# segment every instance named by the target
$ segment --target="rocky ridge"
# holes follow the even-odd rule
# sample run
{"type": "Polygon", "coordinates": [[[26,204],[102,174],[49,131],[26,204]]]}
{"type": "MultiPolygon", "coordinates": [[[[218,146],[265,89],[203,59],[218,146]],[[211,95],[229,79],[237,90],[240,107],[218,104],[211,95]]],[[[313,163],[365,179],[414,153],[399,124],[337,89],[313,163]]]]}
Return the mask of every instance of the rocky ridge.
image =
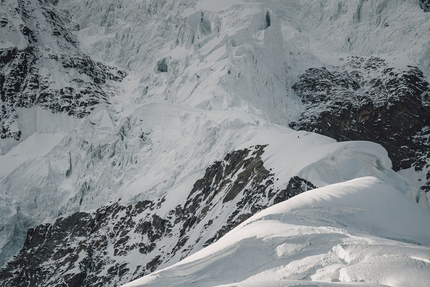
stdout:
{"type": "Polygon", "coordinates": [[[0,282],[5,286],[113,286],[124,283],[152,272],[158,268],[175,262],[216,241],[229,231],[257,212],[267,207],[292,197],[302,192],[316,188],[313,184],[297,176],[290,179],[286,188],[282,190],[274,187],[275,175],[265,168],[261,156],[264,152],[264,146],[254,146],[247,149],[238,150],[226,155],[222,161],[218,161],[207,168],[204,176],[196,182],[185,201],[163,214],[164,197],[157,201],[142,201],[126,206],[119,203],[101,207],[95,213],[78,212],[66,217],[60,217],[53,223],[43,224],[29,230],[22,250],[5,268],[0,270],[0,282]],[[137,262],[128,258],[141,258],[137,262]]]}
{"type": "Polygon", "coordinates": [[[365,140],[377,142],[386,148],[391,159],[395,171],[412,168],[416,171],[426,174],[426,183],[421,182],[421,189],[426,192],[430,190],[430,140],[430,85],[426,77],[421,70],[413,66],[402,68],[391,67],[387,61],[377,57],[368,58],[351,56],[346,59],[342,66],[314,68],[308,69],[293,86],[294,91],[299,95],[305,105],[305,110],[297,121],[290,124],[293,129],[312,131],[331,137],[339,141],[358,140],[365,140]]]}

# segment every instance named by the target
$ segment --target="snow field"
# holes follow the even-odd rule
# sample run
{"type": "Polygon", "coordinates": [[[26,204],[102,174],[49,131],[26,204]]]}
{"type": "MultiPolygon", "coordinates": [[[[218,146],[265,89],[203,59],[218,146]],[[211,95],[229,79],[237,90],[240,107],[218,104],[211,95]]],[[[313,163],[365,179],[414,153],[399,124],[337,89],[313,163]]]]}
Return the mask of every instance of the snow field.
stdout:
{"type": "MultiPolygon", "coordinates": [[[[299,115],[301,105],[289,87],[306,68],[323,64],[337,64],[340,56],[352,54],[367,56],[376,54],[393,58],[394,62],[411,62],[428,71],[430,67],[427,33],[430,13],[422,14],[414,1],[270,1],[266,2],[224,1],[129,1],[120,4],[116,1],[76,1],[62,0],[59,5],[70,9],[81,29],[78,33],[82,49],[92,57],[131,70],[130,76],[113,88],[117,93],[109,106],[101,106],[82,122],[46,114],[40,110],[23,110],[20,123],[26,131],[23,142],[2,144],[0,163],[0,212],[4,219],[0,224],[2,249],[0,265],[20,249],[27,228],[78,211],[93,211],[103,205],[118,201],[125,204],[145,199],[154,200],[166,196],[165,206],[159,211],[161,218],[186,197],[197,179],[203,175],[207,166],[234,150],[258,144],[269,144],[263,157],[266,169],[274,169],[279,187],[284,187],[292,176],[299,176],[322,188],[271,208],[249,220],[212,246],[176,265],[148,276],[128,286],[150,282],[157,286],[178,286],[194,282],[198,286],[280,286],[425,286],[429,281],[429,215],[415,204],[418,194],[414,185],[392,171],[385,150],[376,144],[360,142],[337,143],[333,140],[316,134],[293,131],[285,126],[299,115]],[[157,62],[163,59],[167,62],[168,72],[157,71],[157,62]]],[[[22,45],[19,39],[8,38],[1,46],[22,45]]],[[[60,71],[53,79],[61,83],[60,71]]],[[[131,262],[140,258],[126,258],[131,262]]]]}
{"type": "Polygon", "coordinates": [[[309,191],[265,210],[247,220],[215,243],[174,265],[132,282],[123,286],[182,286],[192,284],[196,286],[426,286],[429,281],[430,235],[428,217],[428,211],[422,208],[413,208],[414,203],[398,191],[373,177],[365,177],[309,191]]]}

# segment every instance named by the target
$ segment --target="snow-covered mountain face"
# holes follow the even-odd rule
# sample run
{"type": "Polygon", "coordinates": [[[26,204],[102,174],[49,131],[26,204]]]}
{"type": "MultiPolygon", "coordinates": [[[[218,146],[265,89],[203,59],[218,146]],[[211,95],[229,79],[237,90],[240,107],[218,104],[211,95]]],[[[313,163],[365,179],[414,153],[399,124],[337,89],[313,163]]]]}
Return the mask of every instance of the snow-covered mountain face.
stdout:
{"type": "Polygon", "coordinates": [[[386,148],[392,161],[393,169],[397,171],[401,170],[414,169],[421,177],[418,186],[425,192],[430,191],[430,164],[429,160],[430,140],[430,85],[423,73],[416,67],[408,66],[404,69],[397,69],[387,64],[384,60],[374,57],[369,58],[353,57],[348,59],[345,65],[329,69],[325,67],[308,69],[293,87],[307,107],[298,120],[290,124],[292,128],[310,130],[329,136],[338,140],[368,140],[378,142],[386,148]]]}
{"type": "Polygon", "coordinates": [[[430,234],[427,210],[414,208],[414,204],[396,190],[371,176],[328,186],[307,192],[263,211],[246,221],[217,242],[205,249],[168,268],[161,270],[125,285],[123,287],[140,286],[274,286],[400,286],[427,286],[430,279],[428,269],[430,252],[429,243],[430,234]],[[408,206],[411,212],[407,214],[398,211],[408,206]],[[380,201],[386,202],[385,208],[381,208],[380,201]],[[420,221],[420,226],[410,223],[420,221]]]}
{"type": "MultiPolygon", "coordinates": [[[[34,106],[38,106],[56,113],[60,112],[81,118],[89,114],[96,105],[108,102],[109,96],[106,85],[110,81],[121,81],[125,76],[125,72],[105,65],[95,61],[80,51],[76,37],[72,32],[78,29],[79,25],[73,22],[66,10],[59,10],[54,7],[52,1],[9,1],[2,1],[0,45],[1,50],[0,63],[1,116],[1,124],[2,130],[0,135],[2,139],[11,138],[19,140],[23,132],[20,126],[19,114],[16,108],[30,108],[34,106]]],[[[3,153],[7,152],[10,145],[4,143],[0,146],[3,153]]]]}
{"type": "MultiPolygon", "coordinates": [[[[373,212],[387,203],[381,199],[396,191],[395,204],[400,214],[414,212],[417,236],[378,231],[379,226],[351,223],[351,227],[329,235],[322,249],[342,251],[345,243],[357,246],[374,239],[384,248],[368,250],[378,258],[386,246],[411,244],[404,248],[392,248],[389,254],[404,254],[392,262],[413,266],[406,258],[420,258],[420,264],[428,264],[428,247],[422,247],[417,255],[410,254],[416,243],[428,246],[428,235],[417,232],[430,221],[429,207],[429,126],[430,20],[426,1],[241,1],[100,1],[96,0],[24,1],[1,1],[0,68],[2,131],[0,165],[0,247],[0,280],[4,286],[116,286],[173,264],[209,245],[258,212],[303,192],[320,188],[329,193],[331,185],[367,176],[379,183],[366,183],[362,190],[385,189],[373,198],[376,205],[373,212]],[[354,243],[333,239],[340,235],[358,239],[354,243]],[[393,239],[388,244],[382,237],[393,239]]],[[[322,276],[302,275],[306,280],[323,282],[364,280],[370,284],[392,284],[374,275],[359,275],[360,266],[346,270],[324,263],[322,276]]],[[[354,213],[361,208],[366,215],[368,201],[358,200],[353,210],[348,206],[323,214],[325,219],[313,224],[339,229],[338,214],[354,213]]],[[[283,251],[298,233],[276,235],[276,227],[273,236],[280,239],[282,258],[297,251],[283,251]]],[[[257,273],[245,277],[215,282],[219,285],[243,281],[257,273]]],[[[305,232],[318,238],[319,230],[311,228],[305,232]]],[[[193,278],[202,274],[198,271],[182,273],[193,278]]],[[[349,205],[348,201],[334,201],[328,205],[349,205]]],[[[306,252],[303,266],[312,267],[306,252]]],[[[360,181],[350,181],[348,186],[361,186],[360,181]]],[[[235,254],[233,244],[224,254],[235,254]]],[[[320,217],[321,213],[310,213],[306,217],[320,217]]],[[[375,259],[373,265],[380,266],[384,261],[375,259]]],[[[159,285],[182,284],[180,280],[159,285]]],[[[380,225],[397,226],[388,220],[380,225]]],[[[291,208],[281,212],[288,218],[291,208]]],[[[286,265],[282,260],[272,264],[286,265]]],[[[252,248],[258,241],[249,241],[252,248]]]]}

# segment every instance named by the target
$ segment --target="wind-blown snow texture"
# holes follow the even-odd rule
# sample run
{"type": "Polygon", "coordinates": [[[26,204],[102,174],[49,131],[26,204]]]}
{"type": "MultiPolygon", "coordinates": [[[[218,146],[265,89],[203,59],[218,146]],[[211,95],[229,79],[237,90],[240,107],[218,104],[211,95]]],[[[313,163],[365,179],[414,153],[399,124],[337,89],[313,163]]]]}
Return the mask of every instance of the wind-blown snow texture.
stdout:
{"type": "MultiPolygon", "coordinates": [[[[430,180],[428,108],[430,61],[430,18],[425,1],[342,1],[338,0],[212,1],[100,0],[20,1],[1,1],[0,36],[0,80],[3,137],[0,141],[0,265],[0,282],[7,286],[31,284],[50,286],[61,284],[76,286],[119,285],[175,263],[227,234],[228,238],[218,256],[209,255],[209,264],[189,268],[179,272],[203,284],[242,284],[246,286],[258,283],[299,285],[304,277],[304,284],[326,286],[332,281],[350,282],[364,280],[366,284],[407,285],[398,277],[389,277],[402,267],[407,277],[421,278],[413,284],[424,286],[430,281],[425,272],[429,262],[427,226],[430,218],[427,187],[430,180]],[[358,141],[340,142],[315,133],[317,122],[308,120],[337,110],[325,104],[351,93],[353,104],[386,70],[400,72],[392,87],[410,87],[417,105],[411,105],[406,117],[423,124],[406,134],[396,133],[408,145],[401,162],[395,148],[384,146],[391,136],[388,132],[383,141],[363,136],[349,139],[366,139],[377,143],[358,141]],[[254,232],[267,223],[273,238],[280,238],[279,256],[263,241],[255,240],[240,231],[228,232],[257,212],[284,200],[289,204],[306,207],[301,211],[279,207],[279,224],[271,227],[269,218],[252,219],[254,232]],[[247,248],[266,251],[259,260],[244,259],[246,271],[242,277],[212,275],[213,279],[202,279],[204,268],[214,268],[220,272],[236,270],[221,262],[245,253],[247,248]],[[302,81],[312,75],[308,71],[328,71],[342,77],[317,78],[317,87],[326,82],[335,92],[326,92],[327,101],[306,101],[316,95],[302,81]],[[324,194],[336,193],[341,200],[328,196],[315,202],[335,208],[316,212],[307,203],[313,195],[304,195],[290,204],[290,197],[317,187],[322,188],[324,194]],[[357,68],[353,76],[345,60],[352,59],[378,59],[387,66],[380,69],[357,68]],[[306,219],[295,227],[306,232],[283,232],[294,223],[280,219],[291,217],[299,221],[298,213],[306,219]],[[401,212],[410,213],[411,223],[402,230],[401,212]],[[378,213],[390,201],[399,212],[378,213]],[[347,83],[357,74],[362,78],[359,89],[347,83]],[[295,246],[305,239],[308,235],[316,245],[295,246]],[[414,71],[416,82],[402,76],[404,71],[414,71]],[[382,218],[373,225],[365,222],[375,216],[382,218]],[[246,239],[245,249],[238,248],[241,237],[246,239]],[[290,265],[290,255],[301,260],[290,265]],[[303,128],[309,131],[294,131],[289,126],[303,128]],[[359,196],[361,191],[370,197],[359,196]]],[[[383,93],[374,98],[370,92],[370,101],[386,104],[393,100],[391,93],[383,93]]],[[[159,285],[181,284],[182,279],[174,278],[159,285]]],[[[173,269],[161,272],[169,277],[173,269]]],[[[344,132],[361,133],[359,128],[344,132]]]]}
{"type": "Polygon", "coordinates": [[[206,286],[357,286],[354,282],[362,282],[358,286],[426,286],[429,281],[430,232],[427,211],[414,205],[410,200],[396,190],[371,176],[333,185],[303,193],[292,199],[267,209],[249,219],[212,245],[174,265],[137,280],[124,286],[206,286]],[[384,208],[380,205],[381,200],[386,203],[384,208]],[[346,284],[330,284],[331,282],[342,282],[346,284]],[[420,226],[414,224],[410,222],[419,222],[420,226]]]}

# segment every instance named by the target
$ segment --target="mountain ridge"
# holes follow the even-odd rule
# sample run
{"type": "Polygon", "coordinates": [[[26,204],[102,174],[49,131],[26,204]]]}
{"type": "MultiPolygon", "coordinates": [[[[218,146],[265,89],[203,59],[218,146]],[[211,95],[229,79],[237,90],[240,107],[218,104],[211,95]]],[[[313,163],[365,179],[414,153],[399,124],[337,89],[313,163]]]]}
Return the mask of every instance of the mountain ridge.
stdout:
{"type": "MultiPolygon", "coordinates": [[[[428,113],[429,53],[425,36],[430,24],[425,1],[255,1],[130,1],[126,3],[93,0],[26,1],[4,0],[2,7],[0,39],[2,103],[2,124],[4,135],[0,142],[0,210],[1,282],[5,284],[92,286],[102,284],[118,285],[174,263],[217,241],[254,214],[302,192],[369,176],[377,177],[384,185],[408,196],[411,203],[429,208],[428,113]],[[386,111],[394,104],[396,113],[379,116],[378,109],[386,111]],[[396,129],[382,129],[392,119],[396,129]],[[413,129],[401,124],[406,117],[413,129]],[[350,106],[343,117],[337,113],[350,106]],[[29,260],[33,253],[40,261],[29,260]],[[348,117],[360,119],[356,125],[348,117]],[[369,126],[380,127],[368,133],[369,126]]],[[[349,284],[346,275],[329,267],[333,274],[317,284],[326,285],[333,279],[349,284]]],[[[351,268],[348,278],[362,278],[351,268]]],[[[375,284],[384,284],[382,279],[369,278],[375,284]]],[[[401,240],[393,239],[400,249],[401,240]]]]}

